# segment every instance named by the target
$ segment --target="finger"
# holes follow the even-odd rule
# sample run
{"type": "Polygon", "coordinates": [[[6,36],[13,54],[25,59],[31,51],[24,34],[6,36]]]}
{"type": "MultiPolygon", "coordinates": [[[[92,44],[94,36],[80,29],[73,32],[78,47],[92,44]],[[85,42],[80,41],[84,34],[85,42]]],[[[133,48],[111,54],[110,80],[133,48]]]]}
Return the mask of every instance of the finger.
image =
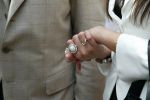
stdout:
{"type": "Polygon", "coordinates": [[[85,32],[80,32],[78,35],[79,40],[82,45],[82,46],[86,46],[87,45],[87,41],[85,36],[85,32]]]}
{"type": "Polygon", "coordinates": [[[85,37],[90,45],[93,47],[96,47],[100,44],[95,43],[97,42],[92,38],[90,31],[85,31],[85,37]]]}
{"type": "Polygon", "coordinates": [[[74,44],[73,40],[71,39],[70,38],[67,42],[68,46],[70,44],[74,44]]]}
{"type": "Polygon", "coordinates": [[[85,32],[80,32],[78,35],[80,41],[82,45],[82,47],[81,52],[82,56],[85,60],[88,59],[87,56],[89,52],[90,51],[91,51],[93,47],[89,44],[85,36],[85,32]]]}
{"type": "Polygon", "coordinates": [[[76,61],[76,58],[74,57],[75,56],[70,53],[66,53],[68,54],[65,54],[65,57],[68,62],[72,62],[76,61]]]}
{"type": "Polygon", "coordinates": [[[75,35],[75,37],[74,35],[72,39],[75,44],[79,47],[81,47],[82,46],[78,37],[78,35],[75,35]]]}
{"type": "MultiPolygon", "coordinates": [[[[76,58],[80,60],[87,60],[90,54],[89,51],[90,53],[93,49],[93,47],[87,43],[87,44],[83,46],[80,41],[79,38],[78,34],[77,36],[75,36],[74,35],[73,40],[76,45],[78,45],[78,51],[75,55],[76,58]]],[[[83,32],[81,33],[80,34],[80,38],[85,39],[86,39],[83,32]]]]}
{"type": "Polygon", "coordinates": [[[72,36],[74,37],[72,38],[74,43],[75,43],[76,46],[77,44],[78,50],[78,51],[75,55],[75,56],[77,59],[81,59],[82,58],[81,55],[81,51],[83,48],[79,40],[78,35],[74,35],[76,36],[72,36]]]}

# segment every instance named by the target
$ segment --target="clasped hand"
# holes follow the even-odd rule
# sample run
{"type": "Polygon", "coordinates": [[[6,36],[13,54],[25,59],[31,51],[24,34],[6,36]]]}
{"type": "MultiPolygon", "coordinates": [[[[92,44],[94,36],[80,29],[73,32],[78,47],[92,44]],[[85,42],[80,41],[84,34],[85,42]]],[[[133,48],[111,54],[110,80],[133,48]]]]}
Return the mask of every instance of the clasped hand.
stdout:
{"type": "Polygon", "coordinates": [[[101,26],[97,26],[97,27],[92,28],[83,32],[81,32],[73,36],[72,39],[68,40],[67,43],[68,45],[73,44],[75,44],[77,47],[77,52],[73,53],[67,52],[65,52],[65,56],[67,60],[67,61],[71,61],[71,62],[79,60],[82,61],[86,60],[90,60],[94,58],[98,58],[103,59],[109,55],[110,55],[111,51],[115,51],[116,46],[116,42],[120,34],[115,32],[113,32],[101,26]]]}

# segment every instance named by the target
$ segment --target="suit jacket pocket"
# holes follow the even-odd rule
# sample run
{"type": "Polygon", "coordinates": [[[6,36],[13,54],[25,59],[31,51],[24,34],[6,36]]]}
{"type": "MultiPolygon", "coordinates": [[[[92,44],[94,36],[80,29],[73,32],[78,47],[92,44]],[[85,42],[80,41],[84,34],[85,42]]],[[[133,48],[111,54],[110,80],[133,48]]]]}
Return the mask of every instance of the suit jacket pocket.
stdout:
{"type": "Polygon", "coordinates": [[[62,90],[67,87],[74,83],[75,78],[74,77],[74,72],[73,67],[68,67],[62,70],[63,71],[58,72],[55,74],[48,77],[46,81],[46,92],[49,96],[50,95],[62,90]]]}

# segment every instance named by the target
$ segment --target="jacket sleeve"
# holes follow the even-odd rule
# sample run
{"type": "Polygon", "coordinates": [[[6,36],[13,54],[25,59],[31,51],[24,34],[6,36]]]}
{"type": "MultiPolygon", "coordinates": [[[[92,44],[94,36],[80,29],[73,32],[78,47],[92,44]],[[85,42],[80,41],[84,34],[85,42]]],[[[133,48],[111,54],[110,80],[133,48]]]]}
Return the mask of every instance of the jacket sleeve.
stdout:
{"type": "Polygon", "coordinates": [[[72,24],[73,34],[77,34],[78,32],[83,31],[87,29],[92,28],[92,27],[100,25],[104,25],[105,20],[104,16],[105,18],[104,9],[104,1],[106,0],[70,0],[71,2],[71,6],[72,24]]]}
{"type": "Polygon", "coordinates": [[[140,80],[144,79],[144,80],[148,79],[149,75],[148,64],[148,39],[145,39],[138,37],[126,34],[121,34],[117,42],[116,53],[116,63],[117,71],[120,79],[121,78],[123,80],[140,80]]]}

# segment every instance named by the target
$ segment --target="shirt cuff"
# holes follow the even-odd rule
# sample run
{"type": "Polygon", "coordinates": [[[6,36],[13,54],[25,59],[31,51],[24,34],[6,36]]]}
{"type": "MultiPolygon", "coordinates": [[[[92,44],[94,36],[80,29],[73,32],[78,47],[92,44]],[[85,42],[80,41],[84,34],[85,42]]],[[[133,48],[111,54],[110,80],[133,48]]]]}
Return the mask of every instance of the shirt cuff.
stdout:
{"type": "Polygon", "coordinates": [[[148,77],[148,54],[147,56],[148,48],[148,40],[146,39],[141,38],[131,35],[125,34],[121,34],[119,38],[118,39],[116,49],[116,64],[118,76],[123,80],[134,80],[147,79],[148,77]]]}

